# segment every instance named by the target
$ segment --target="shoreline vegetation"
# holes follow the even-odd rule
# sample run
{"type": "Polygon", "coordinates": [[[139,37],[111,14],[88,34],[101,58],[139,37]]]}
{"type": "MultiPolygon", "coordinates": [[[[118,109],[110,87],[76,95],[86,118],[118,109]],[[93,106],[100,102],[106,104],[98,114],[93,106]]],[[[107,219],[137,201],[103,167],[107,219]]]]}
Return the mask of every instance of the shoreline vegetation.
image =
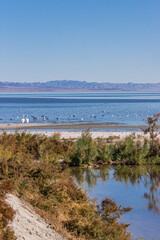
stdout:
{"type": "Polygon", "coordinates": [[[99,138],[93,139],[90,132],[82,132],[81,138],[73,139],[61,139],[60,134],[56,133],[49,137],[44,134],[40,135],[23,132],[20,133],[16,132],[11,134],[4,132],[0,134],[0,239],[15,239],[14,232],[7,226],[9,221],[13,219],[13,211],[4,201],[6,192],[11,192],[32,205],[37,213],[47,221],[55,230],[68,239],[73,240],[89,240],[94,239],[105,240],[127,240],[131,239],[131,235],[127,231],[128,223],[118,223],[121,215],[131,210],[131,207],[122,207],[117,205],[114,201],[106,198],[99,205],[95,199],[90,200],[84,192],[75,184],[73,179],[66,173],[65,169],[73,166],[86,167],[99,167],[110,164],[137,165],[160,164],[160,140],[156,132],[159,115],[154,115],[154,118],[148,118],[148,128],[143,131],[149,134],[149,137],[133,134],[123,139],[117,136],[112,136],[105,138],[99,138]]]}
{"type": "MultiPolygon", "coordinates": [[[[3,186],[2,193],[12,192],[31,204],[39,215],[47,220],[55,230],[68,239],[106,239],[108,240],[115,239],[130,240],[130,235],[126,230],[128,224],[118,223],[117,221],[123,213],[131,210],[130,207],[124,208],[118,205],[113,201],[107,198],[100,205],[94,200],[90,200],[84,192],[75,184],[73,179],[69,175],[65,173],[65,169],[70,165],[70,158],[72,158],[76,149],[75,142],[69,139],[60,139],[59,134],[53,134],[51,138],[44,135],[40,136],[36,134],[25,133],[25,132],[20,133],[8,134],[5,132],[0,135],[0,186],[3,186]]],[[[8,213],[5,218],[0,219],[1,235],[1,239],[14,239],[13,234],[10,229],[6,230],[6,225],[3,224],[14,218],[13,217],[13,210],[5,205],[5,209],[8,213]],[[12,215],[10,218],[10,212],[11,211],[12,215]]],[[[82,136],[85,144],[89,144],[88,155],[93,157],[91,149],[95,141],[91,139],[88,132],[82,136]]],[[[0,214],[4,215],[4,208],[1,209],[2,204],[0,207],[0,214]]],[[[4,203],[3,199],[0,200],[4,203]]]]}

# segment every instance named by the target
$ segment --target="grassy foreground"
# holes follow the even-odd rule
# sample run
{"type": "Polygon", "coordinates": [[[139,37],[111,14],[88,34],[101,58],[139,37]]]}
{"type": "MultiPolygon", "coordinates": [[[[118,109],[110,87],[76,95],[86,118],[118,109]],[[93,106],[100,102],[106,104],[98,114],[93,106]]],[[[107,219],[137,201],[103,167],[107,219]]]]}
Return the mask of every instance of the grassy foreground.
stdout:
{"type": "Polygon", "coordinates": [[[58,135],[55,135],[51,138],[23,133],[21,134],[18,133],[12,134],[3,133],[0,137],[0,240],[4,239],[8,240],[15,239],[14,234],[7,226],[8,222],[13,219],[13,210],[4,202],[5,192],[12,191],[30,203],[41,216],[49,221],[54,228],[69,239],[78,239],[121,240],[129,240],[130,236],[126,230],[127,224],[118,223],[117,221],[123,213],[132,209],[130,208],[124,208],[109,199],[105,199],[99,206],[95,200],[89,200],[86,195],[75,185],[73,180],[65,173],[63,169],[66,165],[60,166],[59,159],[65,159],[65,162],[69,164],[77,163],[77,155],[79,158],[79,151],[82,152],[84,146],[88,148],[84,150],[83,161],[77,164],[92,163],[98,155],[94,151],[99,151],[97,146],[101,146],[99,141],[95,142],[90,138],[89,133],[83,134],[81,139],[74,142],[67,140],[60,140],[58,135]],[[81,149],[78,145],[82,144],[81,149]]]}

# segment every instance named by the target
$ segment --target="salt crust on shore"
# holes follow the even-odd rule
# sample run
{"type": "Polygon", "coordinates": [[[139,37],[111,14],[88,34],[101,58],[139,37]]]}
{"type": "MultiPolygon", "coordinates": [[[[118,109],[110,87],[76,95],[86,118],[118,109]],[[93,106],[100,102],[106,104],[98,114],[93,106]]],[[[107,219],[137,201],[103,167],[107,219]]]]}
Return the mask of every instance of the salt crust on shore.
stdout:
{"type": "Polygon", "coordinates": [[[33,207],[29,207],[25,204],[18,198],[12,194],[10,193],[6,195],[6,201],[13,209],[15,213],[14,214],[14,218],[12,222],[8,225],[12,228],[17,238],[17,240],[68,240],[62,236],[52,229],[40,216],[36,214],[32,208],[33,207]]]}
{"type": "MultiPolygon", "coordinates": [[[[149,137],[149,134],[145,134],[141,131],[142,132],[90,132],[91,135],[93,139],[100,138],[107,138],[115,136],[121,138],[119,139],[123,139],[134,134],[136,138],[139,137],[149,137]]],[[[45,131],[27,131],[26,133],[36,134],[40,136],[46,135],[47,137],[51,137],[55,134],[59,134],[61,139],[65,138],[66,139],[76,139],[81,137],[82,133],[82,131],[77,132],[69,131],[61,132],[51,131],[53,132],[45,131]]],[[[8,134],[14,134],[14,132],[11,132],[7,131],[8,134]]],[[[0,132],[1,135],[4,132],[0,132]]],[[[159,137],[160,139],[160,135],[159,133],[159,137]]],[[[19,133],[21,133],[20,131],[19,133]]]]}
{"type": "MultiPolygon", "coordinates": [[[[91,135],[93,139],[100,138],[107,138],[113,136],[120,137],[122,139],[126,138],[126,137],[131,135],[134,134],[135,134],[135,137],[142,136],[140,137],[146,136],[150,136],[148,134],[144,135],[144,133],[142,132],[90,132],[91,135]]],[[[44,135],[44,134],[48,137],[54,136],[52,135],[56,133],[60,134],[60,138],[63,139],[61,138],[70,139],[74,139],[74,138],[76,139],[81,137],[82,133],[82,131],[78,132],[68,132],[70,131],[62,132],[49,132],[45,131],[47,132],[29,132],[32,134],[44,135]]]]}

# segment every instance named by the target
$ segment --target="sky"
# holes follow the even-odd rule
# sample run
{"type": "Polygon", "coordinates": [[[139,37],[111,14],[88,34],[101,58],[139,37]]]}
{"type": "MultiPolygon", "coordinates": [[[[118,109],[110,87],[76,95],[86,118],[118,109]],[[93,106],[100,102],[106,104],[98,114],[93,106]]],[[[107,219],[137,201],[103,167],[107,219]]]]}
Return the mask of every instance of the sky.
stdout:
{"type": "Polygon", "coordinates": [[[0,0],[0,81],[27,82],[44,82],[54,80],[82,80],[90,82],[137,82],[160,82],[160,0],[26,0],[0,0]]]}

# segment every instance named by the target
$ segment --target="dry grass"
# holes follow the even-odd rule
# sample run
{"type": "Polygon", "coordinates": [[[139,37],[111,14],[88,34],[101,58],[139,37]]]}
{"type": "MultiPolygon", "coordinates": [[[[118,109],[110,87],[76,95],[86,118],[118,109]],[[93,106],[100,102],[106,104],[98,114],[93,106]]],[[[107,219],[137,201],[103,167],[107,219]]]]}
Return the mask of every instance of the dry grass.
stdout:
{"type": "Polygon", "coordinates": [[[11,191],[11,185],[10,181],[5,180],[0,183],[0,240],[14,240],[17,238],[14,235],[13,231],[8,226],[9,221],[12,221],[14,213],[12,209],[5,201],[5,194],[9,191],[11,191]]]}

